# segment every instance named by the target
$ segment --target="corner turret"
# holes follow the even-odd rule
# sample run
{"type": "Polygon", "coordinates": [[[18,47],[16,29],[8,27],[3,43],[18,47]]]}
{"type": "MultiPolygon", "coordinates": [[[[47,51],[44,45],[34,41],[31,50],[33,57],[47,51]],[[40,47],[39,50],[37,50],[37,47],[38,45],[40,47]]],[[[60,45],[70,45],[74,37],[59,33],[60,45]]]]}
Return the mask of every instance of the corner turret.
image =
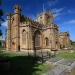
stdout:
{"type": "Polygon", "coordinates": [[[14,5],[14,13],[16,14],[20,14],[21,9],[20,9],[19,5],[14,5]]]}

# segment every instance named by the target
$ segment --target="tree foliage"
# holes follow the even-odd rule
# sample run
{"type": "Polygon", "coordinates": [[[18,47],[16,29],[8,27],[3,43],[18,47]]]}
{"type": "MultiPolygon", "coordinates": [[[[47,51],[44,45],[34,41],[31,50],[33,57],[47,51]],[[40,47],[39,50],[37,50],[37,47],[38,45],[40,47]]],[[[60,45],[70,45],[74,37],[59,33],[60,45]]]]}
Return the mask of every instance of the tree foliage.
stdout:
{"type": "MultiPolygon", "coordinates": [[[[0,38],[2,36],[1,25],[1,24],[3,20],[2,15],[3,17],[3,12],[1,8],[0,9],[0,38]]],[[[1,39],[0,40],[0,48],[2,46],[1,39]]],[[[0,7],[2,3],[1,4],[1,0],[0,1],[0,7]]]]}
{"type": "Polygon", "coordinates": [[[0,47],[1,45],[1,40],[0,42],[0,47]]]}
{"type": "Polygon", "coordinates": [[[75,41],[70,40],[71,44],[71,45],[75,45],[75,41]]]}
{"type": "MultiPolygon", "coordinates": [[[[1,28],[1,22],[3,21],[2,16],[3,16],[3,12],[1,8],[0,11],[0,26],[1,28]]],[[[2,37],[2,33],[0,28],[0,37],[1,35],[2,37]]],[[[1,0],[0,1],[0,7],[2,3],[1,0]]]]}
{"type": "Polygon", "coordinates": [[[1,0],[0,1],[0,6],[1,4],[1,0]]]}

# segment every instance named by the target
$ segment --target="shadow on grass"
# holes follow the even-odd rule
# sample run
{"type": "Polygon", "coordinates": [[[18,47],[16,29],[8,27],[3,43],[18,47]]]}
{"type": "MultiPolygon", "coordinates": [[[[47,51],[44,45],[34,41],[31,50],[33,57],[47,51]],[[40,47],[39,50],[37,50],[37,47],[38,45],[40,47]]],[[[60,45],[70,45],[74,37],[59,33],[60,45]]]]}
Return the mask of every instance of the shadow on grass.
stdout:
{"type": "Polygon", "coordinates": [[[33,68],[36,67],[39,65],[37,62],[39,59],[39,57],[36,57],[36,58],[32,56],[16,56],[12,57],[4,56],[5,57],[1,56],[0,57],[0,75],[6,75],[4,74],[9,75],[34,75],[32,74],[36,71],[40,71],[40,69],[33,68]]]}

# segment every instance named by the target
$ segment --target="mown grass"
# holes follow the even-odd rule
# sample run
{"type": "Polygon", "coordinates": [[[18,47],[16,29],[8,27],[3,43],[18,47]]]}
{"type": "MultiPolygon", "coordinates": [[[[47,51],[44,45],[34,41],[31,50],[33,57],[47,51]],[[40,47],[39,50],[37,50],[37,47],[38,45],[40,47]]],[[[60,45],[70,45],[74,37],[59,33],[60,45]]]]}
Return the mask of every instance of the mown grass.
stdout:
{"type": "MultiPolygon", "coordinates": [[[[0,73],[1,75],[5,74],[4,75],[6,74],[7,75],[41,75],[41,74],[46,72],[52,68],[52,65],[50,65],[45,63],[41,64],[43,63],[39,64],[37,63],[40,59],[41,61],[41,58],[32,56],[26,56],[24,53],[22,54],[14,52],[6,52],[0,51],[0,63],[6,63],[7,63],[9,64],[5,65],[2,64],[3,66],[0,65],[0,70],[1,68],[0,73]],[[7,67],[6,69],[4,68],[7,67]]],[[[56,55],[56,57],[62,59],[62,58],[67,59],[72,59],[70,60],[75,59],[75,52],[71,53],[70,51],[61,51],[60,53],[56,55]]]]}
{"type": "Polygon", "coordinates": [[[46,64],[40,64],[42,65],[38,65],[37,67],[34,67],[34,69],[40,69],[36,71],[32,74],[35,75],[40,75],[46,72],[52,68],[52,65],[46,64]]]}
{"type": "Polygon", "coordinates": [[[67,53],[66,51],[62,51],[55,56],[58,58],[71,59],[69,60],[75,59],[75,52],[73,52],[71,53],[68,49],[67,53]]]}
{"type": "Polygon", "coordinates": [[[0,47],[1,48],[2,48],[1,44],[0,47]]]}
{"type": "Polygon", "coordinates": [[[1,51],[0,54],[0,74],[2,75],[6,75],[4,74],[9,75],[41,75],[41,74],[46,72],[47,71],[51,68],[51,65],[49,65],[45,63],[41,64],[43,63],[40,64],[37,62],[41,60],[41,58],[32,56],[26,56],[25,54],[23,55],[16,53],[8,53],[1,51]]]}

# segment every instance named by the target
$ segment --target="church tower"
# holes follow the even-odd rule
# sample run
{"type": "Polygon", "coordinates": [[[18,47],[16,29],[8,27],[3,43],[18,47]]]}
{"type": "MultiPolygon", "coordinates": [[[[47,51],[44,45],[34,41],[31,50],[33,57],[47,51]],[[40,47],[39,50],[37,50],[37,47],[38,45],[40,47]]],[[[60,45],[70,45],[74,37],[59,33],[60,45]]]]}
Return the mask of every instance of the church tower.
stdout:
{"type": "Polygon", "coordinates": [[[8,23],[7,29],[6,42],[6,49],[8,50],[9,49],[10,51],[11,47],[11,14],[9,12],[7,15],[7,25],[8,23]]]}
{"type": "Polygon", "coordinates": [[[44,12],[40,14],[39,14],[36,21],[44,25],[51,25],[53,22],[53,14],[49,12],[44,12]]]}
{"type": "Polygon", "coordinates": [[[14,13],[12,17],[12,27],[11,31],[12,37],[12,50],[20,50],[20,33],[19,29],[20,19],[20,7],[17,5],[15,5],[14,8],[14,13]]]}

